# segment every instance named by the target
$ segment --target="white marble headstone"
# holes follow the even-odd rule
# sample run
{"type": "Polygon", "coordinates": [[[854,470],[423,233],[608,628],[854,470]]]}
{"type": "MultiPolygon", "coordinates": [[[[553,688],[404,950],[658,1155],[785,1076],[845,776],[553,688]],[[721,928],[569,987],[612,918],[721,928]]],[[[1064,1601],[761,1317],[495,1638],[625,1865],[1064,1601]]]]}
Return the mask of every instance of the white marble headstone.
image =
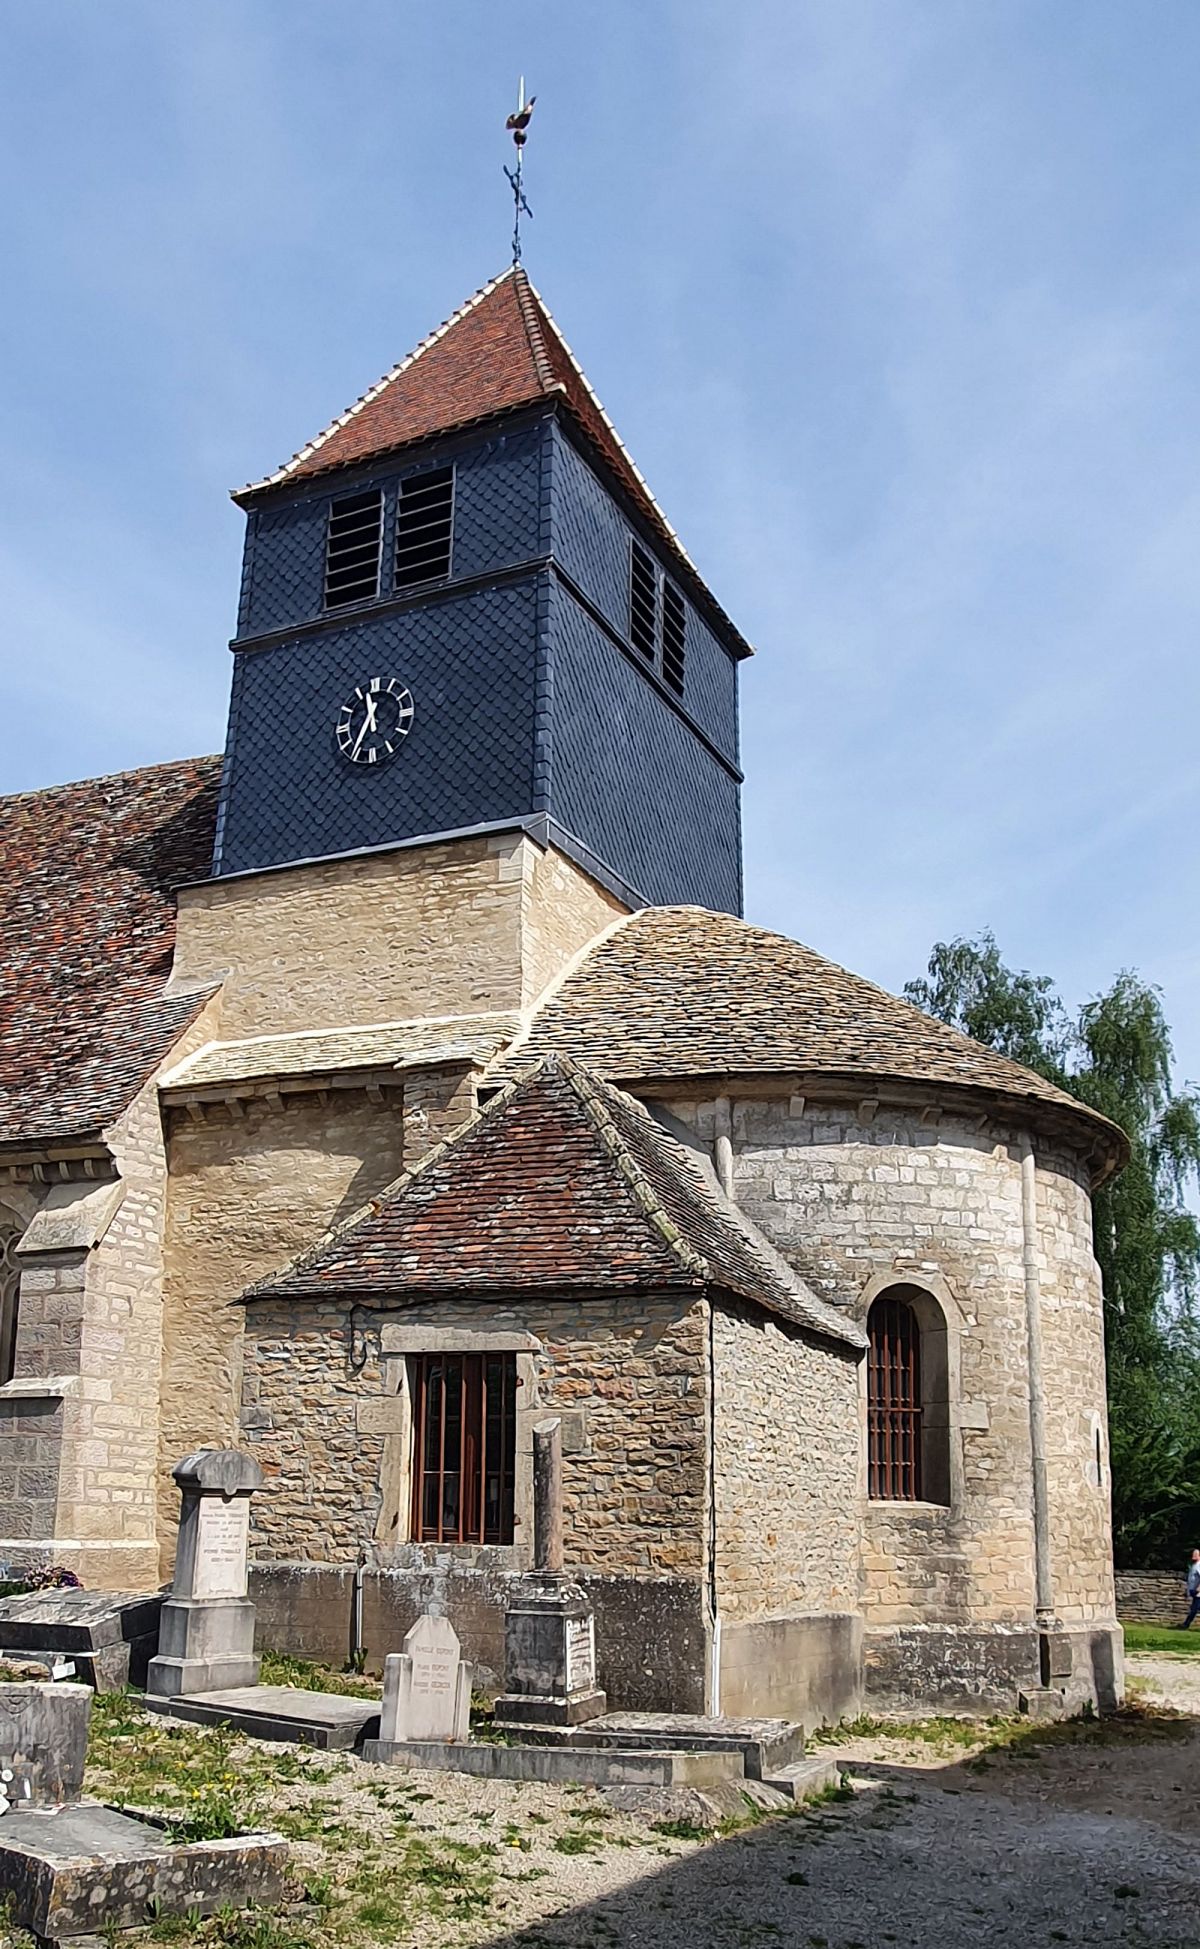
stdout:
{"type": "Polygon", "coordinates": [[[191,1596],[198,1599],[245,1598],[247,1591],[247,1570],[250,1503],[247,1496],[205,1495],[200,1499],[197,1511],[197,1530],[191,1596]]]}
{"type": "Polygon", "coordinates": [[[447,1618],[424,1613],[405,1636],[404,1651],[385,1660],[384,1693],[381,1717],[381,1739],[386,1742],[463,1740],[469,1735],[471,1668],[462,1662],[460,1641],[447,1618]]]}

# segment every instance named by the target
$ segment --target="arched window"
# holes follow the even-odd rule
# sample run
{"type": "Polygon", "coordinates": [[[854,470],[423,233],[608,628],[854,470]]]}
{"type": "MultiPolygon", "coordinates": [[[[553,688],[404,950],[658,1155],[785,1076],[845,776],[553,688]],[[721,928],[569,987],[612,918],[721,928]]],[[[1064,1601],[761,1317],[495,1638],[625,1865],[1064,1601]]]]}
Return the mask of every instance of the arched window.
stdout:
{"type": "Polygon", "coordinates": [[[15,1254],[22,1233],[22,1227],[9,1217],[7,1212],[0,1210],[0,1384],[13,1378],[15,1366],[17,1319],[20,1266],[15,1254]]]}
{"type": "Polygon", "coordinates": [[[921,1500],[923,1496],[921,1336],[916,1314],[904,1298],[891,1292],[875,1299],[868,1317],[869,1356],[868,1391],[869,1494],[872,1499],[921,1500]]]}
{"type": "Polygon", "coordinates": [[[871,1499],[950,1503],[949,1349],[946,1312],[930,1292],[918,1286],[895,1285],[876,1296],[868,1314],[868,1492],[871,1499]]]}

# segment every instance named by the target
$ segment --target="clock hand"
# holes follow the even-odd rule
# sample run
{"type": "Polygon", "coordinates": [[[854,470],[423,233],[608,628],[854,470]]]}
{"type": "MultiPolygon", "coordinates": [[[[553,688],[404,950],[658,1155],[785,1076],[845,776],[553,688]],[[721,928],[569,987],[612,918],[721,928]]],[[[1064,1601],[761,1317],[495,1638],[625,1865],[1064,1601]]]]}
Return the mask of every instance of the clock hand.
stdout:
{"type": "Polygon", "coordinates": [[[356,758],[364,737],[368,731],[373,731],[377,728],[375,720],[375,706],[373,697],[369,696],[365,699],[366,707],[364,721],[354,745],[351,755],[352,760],[356,758]]]}

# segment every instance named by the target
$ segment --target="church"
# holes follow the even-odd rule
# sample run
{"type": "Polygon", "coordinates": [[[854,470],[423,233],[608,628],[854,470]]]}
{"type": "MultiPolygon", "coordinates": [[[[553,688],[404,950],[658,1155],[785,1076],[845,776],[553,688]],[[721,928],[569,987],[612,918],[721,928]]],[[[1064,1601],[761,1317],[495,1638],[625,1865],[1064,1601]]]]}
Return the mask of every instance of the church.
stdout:
{"type": "Polygon", "coordinates": [[[267,1475],[254,1506],[253,1591],[266,1644],[339,1663],[359,1647],[374,1667],[435,1598],[484,1672],[499,1672],[506,1587],[530,1564],[533,1426],[561,1423],[565,1567],[594,1603],[599,1679],[615,1708],[832,1719],[870,1706],[965,1710],[1119,1699],[1100,1281],[1091,1246],[1091,1190],[1125,1160],[1121,1131],[1041,1078],[742,914],[738,681],[749,647],[684,550],[520,264],[489,283],[284,466],[234,495],[247,520],[225,751],[0,800],[4,983],[0,1014],[0,1560],[68,1566],[92,1589],[155,1591],[172,1570],[178,1458],[201,1446],[240,1446],[267,1475]]]}

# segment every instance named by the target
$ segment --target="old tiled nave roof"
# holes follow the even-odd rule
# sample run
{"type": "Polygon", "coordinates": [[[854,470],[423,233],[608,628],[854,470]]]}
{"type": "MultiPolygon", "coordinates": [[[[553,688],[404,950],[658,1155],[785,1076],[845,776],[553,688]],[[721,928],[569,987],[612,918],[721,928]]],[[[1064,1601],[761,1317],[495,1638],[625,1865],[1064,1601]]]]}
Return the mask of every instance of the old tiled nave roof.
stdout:
{"type": "Polygon", "coordinates": [[[528,1031],[496,1064],[500,1077],[519,1074],[524,1065],[559,1051],[619,1082],[636,1086],[672,1078],[829,1075],[857,1083],[868,1096],[871,1084],[887,1079],[984,1091],[1016,1103],[1065,1114],[1095,1149],[1110,1160],[1123,1156],[1124,1138],[1115,1126],[1040,1076],[788,938],[729,915],[695,907],[644,908],[608,930],[534,1012],[528,1031]]]}
{"type": "Polygon", "coordinates": [[[0,1143],[43,1140],[97,1131],[122,1111],[198,1012],[203,995],[162,996],[170,972],[175,932],[175,885],[207,875],[211,856],[220,759],[208,756],[0,799],[0,1143]]]}

